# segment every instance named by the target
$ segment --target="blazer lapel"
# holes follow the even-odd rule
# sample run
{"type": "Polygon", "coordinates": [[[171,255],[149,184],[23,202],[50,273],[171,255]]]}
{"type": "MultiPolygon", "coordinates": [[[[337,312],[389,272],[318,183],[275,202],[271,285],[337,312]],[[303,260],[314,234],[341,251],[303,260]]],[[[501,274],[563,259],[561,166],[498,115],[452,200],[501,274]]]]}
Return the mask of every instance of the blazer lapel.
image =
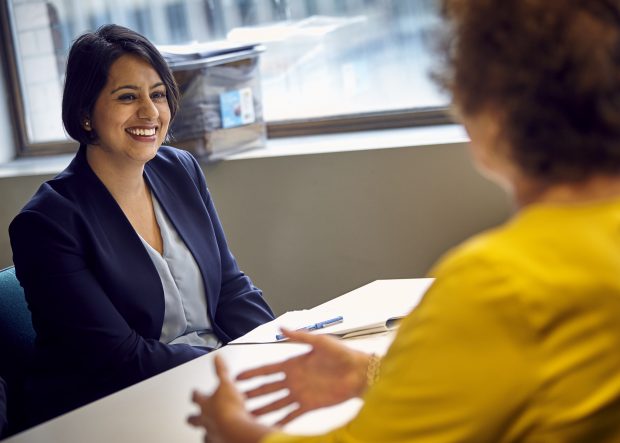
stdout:
{"type": "Polygon", "coordinates": [[[166,174],[163,168],[159,168],[150,161],[145,168],[145,176],[148,183],[166,214],[192,254],[201,272],[206,293],[209,318],[213,322],[219,296],[219,289],[221,285],[221,265],[217,243],[212,226],[208,226],[211,221],[205,205],[198,192],[193,192],[196,186],[188,175],[178,174],[166,174]]]}
{"type": "Polygon", "coordinates": [[[93,252],[96,256],[93,261],[99,264],[93,271],[116,307],[132,328],[145,337],[159,339],[164,317],[164,300],[163,287],[158,273],[141,240],[118,204],[87,163],[85,152],[86,147],[82,147],[66,172],[75,174],[78,190],[76,198],[94,243],[93,252]]]}

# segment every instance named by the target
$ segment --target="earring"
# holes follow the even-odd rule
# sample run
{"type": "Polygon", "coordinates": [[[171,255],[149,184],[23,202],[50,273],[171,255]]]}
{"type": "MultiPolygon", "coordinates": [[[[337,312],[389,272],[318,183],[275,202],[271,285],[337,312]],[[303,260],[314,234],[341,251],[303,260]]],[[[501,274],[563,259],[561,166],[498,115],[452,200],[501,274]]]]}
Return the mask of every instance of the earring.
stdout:
{"type": "Polygon", "coordinates": [[[90,130],[91,126],[90,120],[85,120],[84,122],[84,126],[86,130],[90,130]]]}

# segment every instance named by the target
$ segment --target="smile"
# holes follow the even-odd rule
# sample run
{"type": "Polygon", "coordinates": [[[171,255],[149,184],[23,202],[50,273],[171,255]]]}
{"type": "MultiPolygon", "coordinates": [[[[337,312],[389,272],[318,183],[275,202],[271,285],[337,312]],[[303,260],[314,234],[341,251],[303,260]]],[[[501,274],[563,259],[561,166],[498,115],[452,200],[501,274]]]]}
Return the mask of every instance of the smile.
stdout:
{"type": "Polygon", "coordinates": [[[129,128],[125,130],[132,135],[143,136],[151,136],[155,135],[156,131],[156,128],[129,128]]]}

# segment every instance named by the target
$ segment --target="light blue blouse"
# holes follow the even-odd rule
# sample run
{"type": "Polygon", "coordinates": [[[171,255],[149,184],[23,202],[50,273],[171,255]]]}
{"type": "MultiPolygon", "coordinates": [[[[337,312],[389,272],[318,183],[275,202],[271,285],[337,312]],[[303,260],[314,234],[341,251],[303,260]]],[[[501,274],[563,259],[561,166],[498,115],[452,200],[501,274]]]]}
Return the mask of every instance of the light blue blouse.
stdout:
{"type": "Polygon", "coordinates": [[[220,347],[222,343],[213,332],[207,312],[206,296],[201,274],[195,259],[163,210],[153,194],[152,198],[156,219],[159,226],[163,242],[163,254],[161,254],[140,237],[148,253],[156,268],[162,282],[165,300],[165,309],[164,318],[160,341],[169,344],[186,344],[214,349],[220,347]]]}

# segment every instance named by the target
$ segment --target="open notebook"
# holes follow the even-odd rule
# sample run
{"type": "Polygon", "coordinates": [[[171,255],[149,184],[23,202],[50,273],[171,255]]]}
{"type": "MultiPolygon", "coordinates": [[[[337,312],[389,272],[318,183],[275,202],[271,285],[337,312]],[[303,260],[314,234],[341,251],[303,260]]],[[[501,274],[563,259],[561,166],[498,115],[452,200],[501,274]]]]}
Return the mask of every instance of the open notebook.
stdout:
{"type": "Polygon", "coordinates": [[[349,329],[333,332],[329,329],[325,329],[324,333],[334,335],[344,339],[377,333],[385,332],[396,329],[399,325],[404,316],[398,316],[394,317],[390,317],[384,321],[349,328],[349,329]]]}
{"type": "Polygon", "coordinates": [[[281,341],[276,338],[282,327],[297,329],[340,316],[344,317],[342,322],[310,332],[317,334],[329,334],[345,338],[382,332],[397,328],[399,323],[418,303],[432,282],[431,278],[412,279],[377,280],[309,310],[291,311],[286,313],[272,321],[260,326],[243,336],[228,344],[238,344],[269,343],[281,341]]]}

